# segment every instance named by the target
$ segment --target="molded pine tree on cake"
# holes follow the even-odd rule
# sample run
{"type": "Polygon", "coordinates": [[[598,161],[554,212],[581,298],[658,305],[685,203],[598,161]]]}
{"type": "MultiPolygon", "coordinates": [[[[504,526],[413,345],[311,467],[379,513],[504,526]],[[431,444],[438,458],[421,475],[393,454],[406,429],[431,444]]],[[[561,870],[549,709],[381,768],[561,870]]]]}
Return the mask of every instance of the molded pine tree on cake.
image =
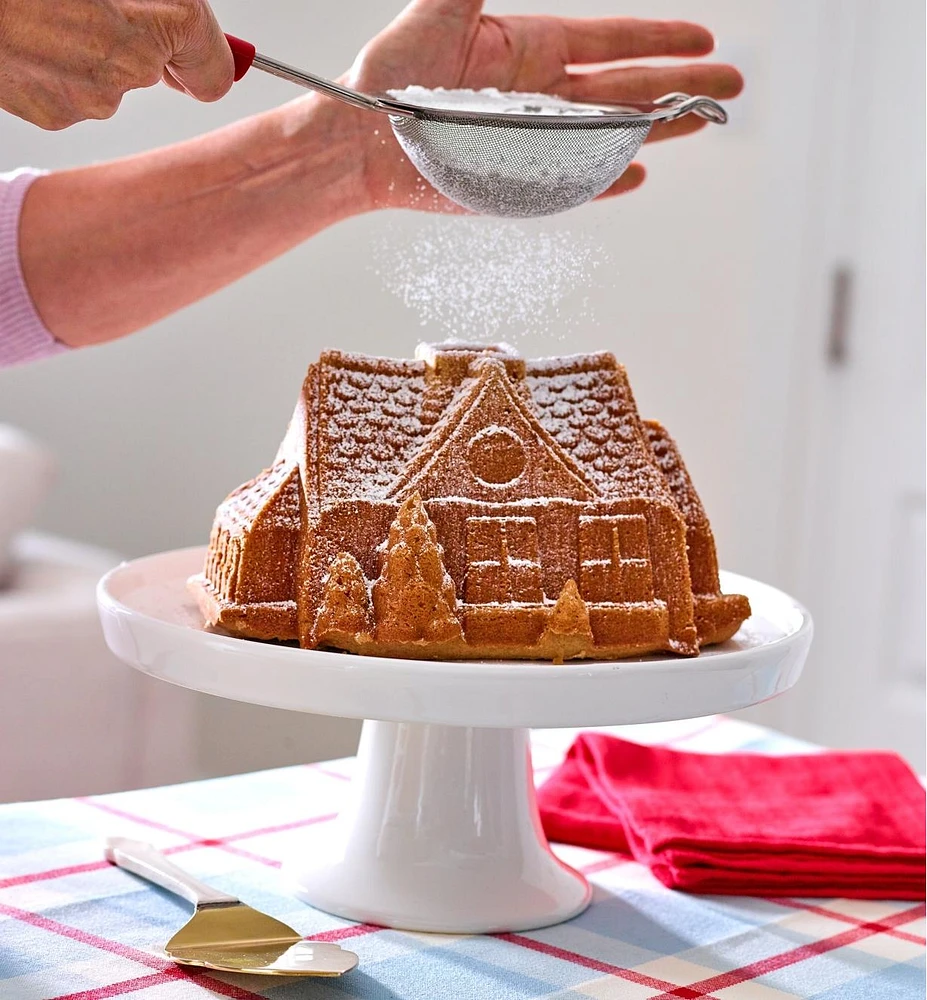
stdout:
{"type": "Polygon", "coordinates": [[[548,618],[546,626],[540,640],[540,647],[556,662],[586,654],[594,642],[588,610],[586,603],[581,596],[574,580],[570,579],[565,584],[548,618]]]}
{"type": "Polygon", "coordinates": [[[343,552],[338,554],[332,562],[325,584],[323,598],[316,621],[315,632],[319,643],[339,645],[352,640],[363,643],[371,641],[374,628],[373,612],[366,579],[359,563],[353,555],[343,552]]]}
{"type": "Polygon", "coordinates": [[[376,624],[376,642],[395,644],[423,642],[454,642],[462,639],[462,629],[455,612],[457,603],[454,583],[445,569],[442,549],[437,540],[437,532],[426,511],[419,493],[414,493],[402,505],[389,531],[382,571],[373,588],[373,601],[376,624]]]}

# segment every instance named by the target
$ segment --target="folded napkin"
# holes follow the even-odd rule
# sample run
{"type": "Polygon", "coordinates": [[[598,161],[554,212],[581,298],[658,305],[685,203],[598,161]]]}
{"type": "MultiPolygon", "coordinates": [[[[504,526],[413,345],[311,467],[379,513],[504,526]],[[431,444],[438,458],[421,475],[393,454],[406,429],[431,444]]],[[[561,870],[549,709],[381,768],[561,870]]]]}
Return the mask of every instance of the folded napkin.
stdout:
{"type": "Polygon", "coordinates": [[[549,839],[604,850],[627,853],[648,867],[667,886],[692,892],[760,896],[833,896],[891,899],[925,899],[925,792],[904,759],[891,752],[837,752],[779,757],[745,753],[706,755],[640,745],[602,734],[585,732],[576,739],[563,763],[538,791],[543,826],[549,839]]]}

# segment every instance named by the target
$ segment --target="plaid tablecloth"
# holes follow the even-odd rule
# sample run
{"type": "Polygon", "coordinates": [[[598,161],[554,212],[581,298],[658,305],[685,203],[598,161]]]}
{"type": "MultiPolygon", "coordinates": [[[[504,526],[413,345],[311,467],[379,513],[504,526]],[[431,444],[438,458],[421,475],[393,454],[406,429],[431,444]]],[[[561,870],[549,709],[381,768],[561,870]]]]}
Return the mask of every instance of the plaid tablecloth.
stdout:
{"type": "MultiPolygon", "coordinates": [[[[291,899],[276,870],[287,853],[320,845],[329,834],[351,771],[352,759],[118,794],[0,806],[0,996],[5,1000],[95,1000],[126,995],[143,1000],[183,1000],[210,997],[332,1000],[349,996],[374,1000],[511,1000],[518,998],[657,1000],[781,1000],[798,997],[819,1000],[922,1000],[924,996],[924,905],[899,902],[697,897],[667,890],[642,867],[617,856],[558,845],[557,854],[587,875],[596,889],[590,909],[567,924],[537,931],[482,937],[408,933],[342,921],[291,899]],[[118,834],[152,841],[194,874],[293,925],[310,938],[341,942],[361,956],[359,968],[339,980],[266,978],[187,972],[160,958],[158,950],[187,917],[187,904],[102,861],[101,838],[118,834]]],[[[783,753],[806,748],[795,741],[740,722],[719,718],[616,730],[629,738],[710,753],[741,749],[783,753]]],[[[575,733],[561,730],[535,733],[534,758],[538,780],[559,761],[575,733]]]]}

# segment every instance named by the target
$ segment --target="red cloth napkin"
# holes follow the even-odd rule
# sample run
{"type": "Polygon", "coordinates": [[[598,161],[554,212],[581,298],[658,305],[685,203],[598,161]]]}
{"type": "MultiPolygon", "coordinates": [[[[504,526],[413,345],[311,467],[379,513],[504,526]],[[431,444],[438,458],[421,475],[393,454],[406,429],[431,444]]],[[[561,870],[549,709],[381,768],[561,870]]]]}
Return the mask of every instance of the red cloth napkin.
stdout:
{"type": "Polygon", "coordinates": [[[549,839],[598,849],[632,854],[669,887],[700,893],[769,896],[834,896],[889,899],[925,899],[925,792],[906,762],[891,752],[837,752],[779,757],[745,753],[710,755],[639,745],[599,733],[583,733],[575,741],[563,763],[541,787],[538,794],[543,826],[549,839]]]}

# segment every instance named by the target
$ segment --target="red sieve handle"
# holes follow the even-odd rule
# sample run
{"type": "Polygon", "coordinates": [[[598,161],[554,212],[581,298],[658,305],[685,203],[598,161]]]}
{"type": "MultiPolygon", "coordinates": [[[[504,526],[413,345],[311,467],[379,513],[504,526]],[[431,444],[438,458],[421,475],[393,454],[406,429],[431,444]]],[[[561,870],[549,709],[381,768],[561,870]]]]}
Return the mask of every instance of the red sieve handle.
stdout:
{"type": "Polygon", "coordinates": [[[233,55],[235,70],[234,81],[237,82],[242,79],[253,63],[256,53],[255,45],[229,34],[225,35],[233,55]]]}

